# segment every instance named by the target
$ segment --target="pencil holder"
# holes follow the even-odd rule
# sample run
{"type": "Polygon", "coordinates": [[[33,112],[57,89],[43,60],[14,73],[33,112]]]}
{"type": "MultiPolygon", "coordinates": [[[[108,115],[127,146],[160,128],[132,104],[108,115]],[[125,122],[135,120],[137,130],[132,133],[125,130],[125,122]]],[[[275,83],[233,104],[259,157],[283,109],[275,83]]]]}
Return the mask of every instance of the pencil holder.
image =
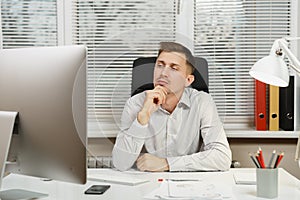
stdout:
{"type": "Polygon", "coordinates": [[[257,194],[258,197],[269,198],[276,198],[278,195],[278,168],[257,168],[256,171],[257,192],[257,194]]]}

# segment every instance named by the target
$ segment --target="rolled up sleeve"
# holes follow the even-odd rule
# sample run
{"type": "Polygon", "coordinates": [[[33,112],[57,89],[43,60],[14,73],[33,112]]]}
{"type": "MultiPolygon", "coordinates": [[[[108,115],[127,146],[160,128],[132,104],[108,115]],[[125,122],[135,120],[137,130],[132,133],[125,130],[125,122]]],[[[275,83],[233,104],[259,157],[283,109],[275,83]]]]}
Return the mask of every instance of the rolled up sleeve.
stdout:
{"type": "Polygon", "coordinates": [[[122,171],[126,170],[132,167],[134,163],[139,155],[141,151],[145,141],[145,137],[149,134],[148,131],[148,125],[141,125],[137,120],[136,116],[140,109],[139,104],[133,103],[131,98],[126,103],[122,114],[121,121],[121,129],[117,136],[115,144],[112,153],[113,165],[118,169],[122,171]]]}

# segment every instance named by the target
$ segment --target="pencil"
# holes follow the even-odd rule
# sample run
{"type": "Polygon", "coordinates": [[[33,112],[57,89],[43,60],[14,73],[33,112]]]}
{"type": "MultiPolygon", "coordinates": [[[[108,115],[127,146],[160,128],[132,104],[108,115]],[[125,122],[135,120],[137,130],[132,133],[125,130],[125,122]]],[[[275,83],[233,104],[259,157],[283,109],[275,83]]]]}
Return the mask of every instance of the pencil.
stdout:
{"type": "Polygon", "coordinates": [[[278,155],[275,163],[274,168],[277,168],[284,155],[284,152],[282,152],[282,153],[278,155]]]}
{"type": "Polygon", "coordinates": [[[260,153],[256,153],[255,157],[257,162],[259,166],[259,168],[262,168],[260,159],[259,154],[260,153]]]}
{"type": "Polygon", "coordinates": [[[270,167],[271,169],[272,165],[276,152],[276,150],[273,150],[270,160],[268,166],[269,169],[270,167]]]}
{"type": "Polygon", "coordinates": [[[265,165],[263,155],[262,150],[259,146],[259,155],[262,169],[263,168],[265,168],[265,165]]]}
{"type": "Polygon", "coordinates": [[[251,153],[248,153],[252,161],[253,161],[257,168],[260,168],[259,164],[255,159],[251,153]]]}

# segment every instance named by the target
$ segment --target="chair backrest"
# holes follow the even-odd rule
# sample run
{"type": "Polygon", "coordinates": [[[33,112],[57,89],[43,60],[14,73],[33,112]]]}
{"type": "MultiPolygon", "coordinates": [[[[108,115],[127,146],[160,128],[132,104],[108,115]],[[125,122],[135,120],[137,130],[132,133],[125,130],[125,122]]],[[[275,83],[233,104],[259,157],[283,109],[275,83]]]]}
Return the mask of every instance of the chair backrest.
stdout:
{"type": "MultiPolygon", "coordinates": [[[[134,59],[133,65],[132,74],[131,95],[133,96],[145,90],[149,90],[154,88],[153,83],[153,73],[156,60],[157,57],[142,57],[135,60],[134,59]]],[[[195,79],[191,86],[192,87],[200,91],[204,91],[208,93],[208,65],[207,61],[203,58],[199,57],[195,57],[195,69],[194,73],[195,79]]]]}

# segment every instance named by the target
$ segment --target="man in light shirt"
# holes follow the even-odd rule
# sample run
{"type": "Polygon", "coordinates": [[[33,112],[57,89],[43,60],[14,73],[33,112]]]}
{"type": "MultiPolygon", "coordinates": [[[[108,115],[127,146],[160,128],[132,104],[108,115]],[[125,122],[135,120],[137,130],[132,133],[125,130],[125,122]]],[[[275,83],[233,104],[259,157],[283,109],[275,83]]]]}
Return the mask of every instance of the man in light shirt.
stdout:
{"type": "Polygon", "coordinates": [[[121,130],[118,135],[112,153],[114,166],[121,171],[127,170],[136,164],[137,168],[142,171],[191,171],[214,170],[228,170],[231,164],[231,151],[222,124],[218,115],[216,107],[211,96],[203,91],[198,91],[189,87],[194,80],[193,72],[194,57],[188,49],[180,44],[172,42],[162,42],[155,65],[153,79],[154,89],[145,91],[134,96],[128,99],[124,108],[121,120],[121,130]]]}

